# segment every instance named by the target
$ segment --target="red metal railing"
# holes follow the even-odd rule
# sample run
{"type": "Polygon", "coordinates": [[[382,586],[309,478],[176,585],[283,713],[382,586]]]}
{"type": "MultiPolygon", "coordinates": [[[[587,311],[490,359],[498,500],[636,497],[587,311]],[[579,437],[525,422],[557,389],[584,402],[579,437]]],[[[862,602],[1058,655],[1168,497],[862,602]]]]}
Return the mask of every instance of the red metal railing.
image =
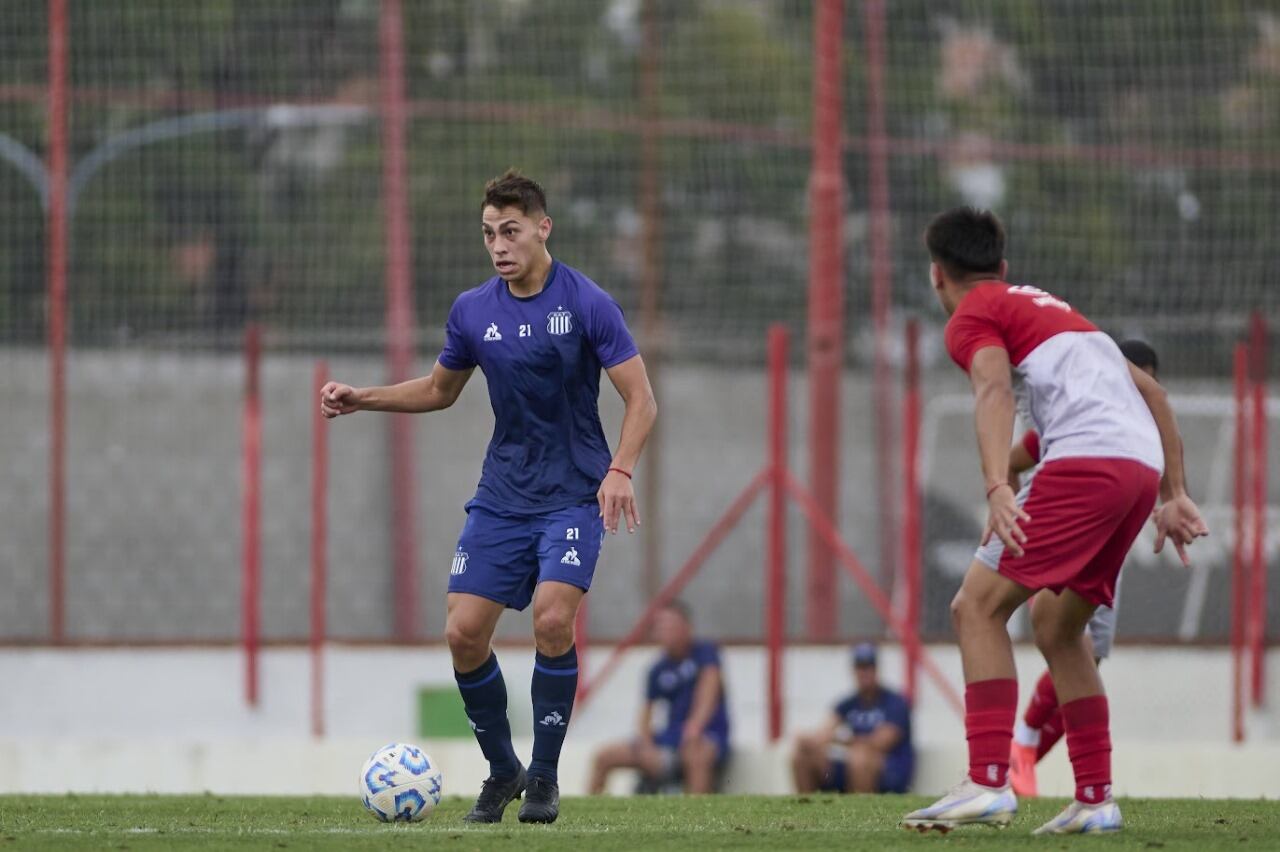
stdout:
{"type": "MultiPolygon", "coordinates": [[[[842,37],[844,17],[843,0],[819,0],[814,19],[814,57],[812,155],[810,182],[808,344],[809,378],[809,422],[810,484],[825,513],[838,515],[840,468],[840,406],[844,345],[844,297],[843,209],[845,188],[841,151],[842,115],[842,37]]],[[[808,635],[812,641],[831,641],[836,637],[838,599],[835,573],[830,553],[818,536],[810,536],[807,589],[808,635]]]]}
{"type": "Polygon", "coordinates": [[[50,630],[52,641],[59,644],[65,638],[66,435],[66,344],[68,229],[67,185],[68,175],[68,136],[67,132],[69,24],[66,0],[49,0],[48,119],[48,274],[48,343],[50,367],[49,563],[50,593],[50,630]]]}
{"type": "Polygon", "coordinates": [[[583,707],[615,671],[623,655],[646,637],[654,616],[687,586],[721,542],[727,537],[762,491],[769,489],[765,575],[765,624],[767,663],[768,736],[772,742],[781,737],[783,729],[783,662],[785,646],[786,495],[795,500],[826,547],[864,593],[870,603],[956,712],[963,714],[961,697],[920,643],[906,620],[893,613],[889,599],[842,538],[814,495],[798,483],[789,471],[786,434],[788,347],[786,328],[775,326],[769,330],[768,462],[735,500],[680,569],[656,595],[625,637],[615,646],[595,677],[585,684],[580,676],[579,700],[583,707]]]}
{"type": "MultiPolygon", "coordinates": [[[[383,182],[382,187],[385,227],[386,275],[386,353],[388,378],[392,384],[408,380],[412,372],[414,323],[412,297],[411,240],[408,193],[409,180],[405,139],[408,109],[405,96],[403,20],[400,0],[382,0],[379,28],[383,182]]],[[[394,585],[394,633],[398,640],[412,639],[419,629],[417,606],[418,525],[413,444],[413,422],[411,414],[390,415],[392,552],[394,585]]]]}
{"type": "Polygon", "coordinates": [[[245,658],[245,694],[248,705],[256,706],[259,699],[259,662],[261,575],[261,493],[262,417],[260,383],[261,345],[261,329],[251,323],[246,329],[244,345],[245,381],[242,420],[242,577],[241,587],[242,639],[245,658]]]}
{"type": "Polygon", "coordinates": [[[1245,736],[1244,721],[1245,610],[1246,602],[1245,584],[1246,572],[1245,561],[1246,503],[1248,491],[1248,437],[1250,421],[1247,415],[1248,399],[1247,388],[1248,346],[1244,343],[1237,343],[1234,353],[1234,376],[1235,422],[1233,500],[1233,542],[1231,615],[1232,687],[1231,725],[1233,741],[1243,742],[1245,736]]]}

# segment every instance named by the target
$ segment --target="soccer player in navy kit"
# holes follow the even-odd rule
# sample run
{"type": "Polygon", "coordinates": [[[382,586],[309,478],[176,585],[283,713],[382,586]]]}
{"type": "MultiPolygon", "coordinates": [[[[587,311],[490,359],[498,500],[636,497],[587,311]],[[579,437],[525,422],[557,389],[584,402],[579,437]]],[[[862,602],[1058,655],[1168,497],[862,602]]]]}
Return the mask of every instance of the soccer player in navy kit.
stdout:
{"type": "Polygon", "coordinates": [[[481,210],[484,241],[497,276],[457,297],[447,320],[445,345],[430,375],[388,387],[356,388],[330,381],[321,390],[322,413],[329,418],[358,411],[429,412],[452,406],[476,366],[484,372],[495,420],[494,431],[451,567],[446,634],[460,691],[477,740],[490,765],[490,775],[466,820],[473,822],[499,822],[508,803],[524,794],[519,821],[553,823],[559,812],[557,765],[577,686],[574,618],[591,581],[606,531],[616,534],[621,517],[630,533],[640,522],[630,477],[656,416],[656,406],[643,361],[616,302],[585,275],[553,259],[545,246],[553,228],[541,186],[510,170],[487,184],[481,210]],[[507,713],[507,690],[490,640],[505,608],[525,609],[532,601],[536,660],[532,680],[534,746],[527,772],[514,753],[507,713]],[[618,450],[611,455],[598,414],[599,374],[603,368],[626,404],[618,450]]]}

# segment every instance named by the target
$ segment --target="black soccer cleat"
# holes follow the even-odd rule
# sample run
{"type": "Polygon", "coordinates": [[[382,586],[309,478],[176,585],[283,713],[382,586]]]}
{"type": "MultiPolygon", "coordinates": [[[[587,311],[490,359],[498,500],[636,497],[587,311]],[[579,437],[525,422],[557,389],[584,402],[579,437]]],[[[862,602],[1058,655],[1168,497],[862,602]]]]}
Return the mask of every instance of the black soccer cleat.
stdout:
{"type": "Polygon", "coordinates": [[[556,783],[540,776],[529,778],[525,798],[519,810],[519,821],[523,823],[542,823],[549,824],[556,821],[559,811],[559,791],[556,783]]]}
{"type": "Polygon", "coordinates": [[[509,778],[488,777],[483,783],[482,790],[471,810],[464,818],[465,823],[500,823],[508,803],[520,798],[526,787],[526,769],[521,765],[516,775],[509,778]]]}

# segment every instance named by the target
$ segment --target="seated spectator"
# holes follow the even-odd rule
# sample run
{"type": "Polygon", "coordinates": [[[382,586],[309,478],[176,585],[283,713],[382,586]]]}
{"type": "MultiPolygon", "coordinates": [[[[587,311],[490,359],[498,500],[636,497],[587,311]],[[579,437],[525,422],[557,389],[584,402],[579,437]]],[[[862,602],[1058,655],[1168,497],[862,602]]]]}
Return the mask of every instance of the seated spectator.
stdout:
{"type": "Polygon", "coordinates": [[[616,769],[629,768],[641,772],[640,792],[656,792],[679,783],[687,794],[712,793],[729,751],[729,725],[719,648],[714,642],[694,639],[689,611],[683,603],[671,602],[656,614],[652,635],[664,653],[650,668],[647,680],[646,699],[640,710],[637,737],[602,746],[595,756],[590,791],[594,795],[604,791],[609,773],[616,769]]]}
{"type": "Polygon", "coordinates": [[[817,790],[862,793],[903,793],[909,789],[914,767],[914,751],[911,743],[910,706],[902,696],[883,687],[877,679],[877,652],[874,645],[863,643],[853,649],[854,680],[858,691],[835,705],[832,715],[822,729],[798,736],[792,760],[793,777],[798,792],[805,793],[817,790]]]}

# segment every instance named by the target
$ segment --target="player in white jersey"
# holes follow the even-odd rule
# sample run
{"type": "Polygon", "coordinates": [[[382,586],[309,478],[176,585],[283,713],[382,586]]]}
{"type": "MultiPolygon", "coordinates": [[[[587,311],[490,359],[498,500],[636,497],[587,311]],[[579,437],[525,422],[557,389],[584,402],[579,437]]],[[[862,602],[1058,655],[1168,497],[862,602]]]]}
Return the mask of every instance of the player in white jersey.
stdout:
{"type": "MultiPolygon", "coordinates": [[[[1036,796],[1038,792],[1035,767],[1060,739],[1065,731],[1061,711],[1050,672],[1046,669],[1037,681],[1032,697],[1022,717],[1015,726],[1009,775],[1013,791],[1018,796],[1036,796]]],[[[1029,429],[1010,452],[1009,485],[1017,490],[1021,498],[1024,488],[1029,490],[1035,467],[1040,463],[1041,449],[1038,433],[1029,429]]],[[[1116,629],[1117,611],[1116,606],[1099,606],[1088,623],[1087,632],[1095,661],[1098,665],[1110,654],[1116,629]]],[[[1118,345],[1128,361],[1153,378],[1157,378],[1158,358],[1151,346],[1143,340],[1124,340],[1118,345]]],[[[1119,590],[1117,586],[1116,603],[1118,607],[1119,590]]],[[[1038,598],[1032,598],[1032,607],[1038,598]]]]}
{"type": "Polygon", "coordinates": [[[931,283],[950,318],[945,335],[948,351],[958,366],[969,374],[975,395],[975,426],[989,512],[982,543],[1000,542],[977,553],[951,606],[964,668],[969,774],[937,803],[906,815],[905,828],[946,830],[967,823],[1008,825],[1018,808],[1007,777],[1017,698],[1016,672],[1007,622],[1014,611],[1039,590],[1048,589],[1031,613],[1035,640],[1050,669],[1060,698],[1076,782],[1075,802],[1035,833],[1116,832],[1123,822],[1111,794],[1109,711],[1101,680],[1083,631],[1098,605],[1112,605],[1116,580],[1125,555],[1156,504],[1157,552],[1169,537],[1185,560],[1185,546],[1208,531],[1185,489],[1181,441],[1167,395],[1155,380],[1128,364],[1113,340],[1062,300],[1036,288],[1007,283],[1003,227],[992,213],[960,207],[937,216],[927,230],[931,283]],[[1022,505],[1007,480],[1015,405],[1019,404],[1043,443],[1043,462],[1022,505]]]}

